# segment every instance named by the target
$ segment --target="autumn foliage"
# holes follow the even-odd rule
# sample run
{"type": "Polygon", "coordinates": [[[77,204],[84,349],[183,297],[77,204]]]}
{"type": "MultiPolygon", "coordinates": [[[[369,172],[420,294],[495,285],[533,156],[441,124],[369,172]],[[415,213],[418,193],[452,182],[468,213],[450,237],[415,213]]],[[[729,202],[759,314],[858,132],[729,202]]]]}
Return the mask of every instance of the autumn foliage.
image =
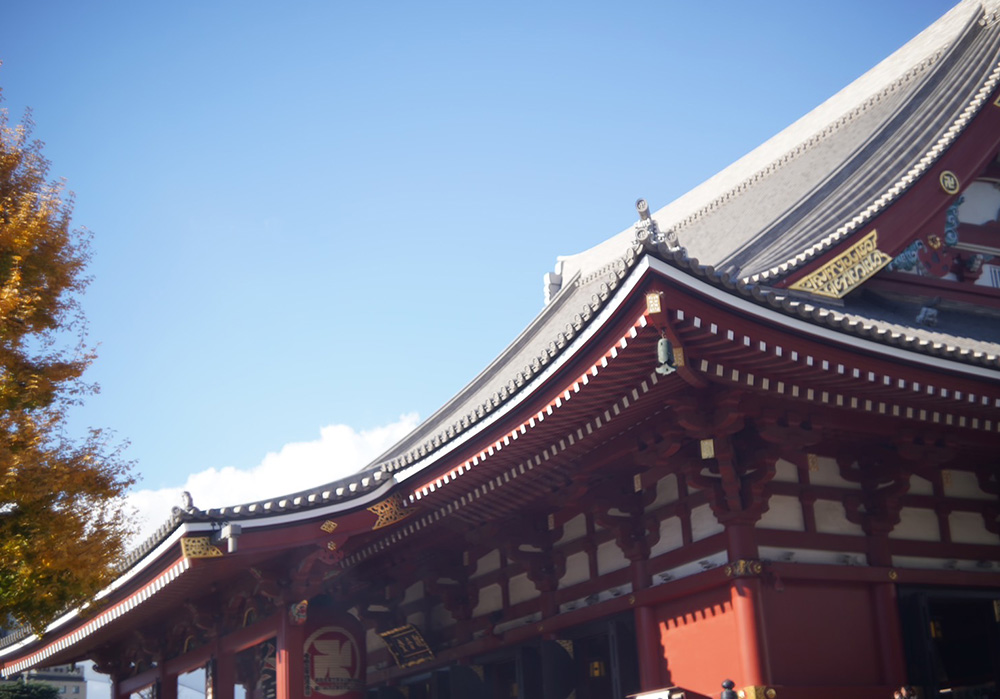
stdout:
{"type": "Polygon", "coordinates": [[[30,121],[11,126],[4,108],[0,112],[0,629],[11,619],[39,631],[60,612],[89,599],[110,581],[123,551],[125,531],[121,497],[131,482],[128,464],[98,429],[84,439],[72,440],[66,434],[67,411],[96,389],[82,381],[82,374],[94,357],[86,342],[86,328],[77,301],[87,282],[85,270],[89,257],[89,235],[71,227],[72,198],[64,193],[62,183],[49,181],[49,163],[41,153],[42,143],[31,139],[30,121]]]}

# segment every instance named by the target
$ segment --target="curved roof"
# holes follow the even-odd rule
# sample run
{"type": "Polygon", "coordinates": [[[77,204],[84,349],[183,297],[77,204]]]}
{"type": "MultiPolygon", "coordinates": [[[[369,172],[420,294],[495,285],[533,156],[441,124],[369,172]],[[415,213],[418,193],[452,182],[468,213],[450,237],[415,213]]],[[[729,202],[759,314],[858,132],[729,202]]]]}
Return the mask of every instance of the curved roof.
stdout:
{"type": "Polygon", "coordinates": [[[640,223],[587,251],[560,259],[561,286],[535,320],[481,373],[411,433],[354,476],[294,494],[203,512],[177,512],[140,551],[150,549],[183,520],[246,519],[348,502],[384,485],[391,475],[410,473],[433,455],[489,424],[505,405],[552,370],[566,347],[591,325],[642,256],[648,252],[715,287],[791,317],[920,354],[989,369],[1000,369],[1000,325],[972,314],[955,314],[933,329],[912,322],[913,315],[870,295],[857,294],[841,302],[827,303],[760,286],[758,278],[794,267],[832,244],[879,211],[908,186],[958,134],[1000,79],[1000,22],[997,9],[979,0],[964,0],[934,24],[845,89],[746,156],[652,216],[659,230],[677,233],[683,248],[676,250],[657,240],[642,242],[640,223]]]}
{"type": "MultiPolygon", "coordinates": [[[[1000,80],[1000,22],[995,8],[986,10],[980,0],[965,0],[885,61],[800,120],[695,189],[652,215],[658,230],[676,234],[683,249],[669,246],[640,222],[588,251],[560,259],[561,285],[537,318],[476,378],[400,442],[354,476],[308,490],[251,503],[205,511],[180,509],[123,563],[123,571],[142,565],[181,525],[226,520],[243,521],[358,506],[385,493],[391,481],[403,479],[489,425],[525,394],[557,370],[570,348],[585,340],[629,287],[644,256],[651,255],[717,293],[738,297],[771,313],[829,328],[839,333],[912,352],[915,358],[944,360],[968,372],[1000,377],[1000,323],[969,314],[949,316],[935,329],[914,324],[913,313],[865,293],[853,294],[842,302],[816,301],[762,286],[759,281],[779,277],[844,238],[902,194],[957,137],[1000,80]]],[[[13,635],[0,640],[0,649],[16,641],[13,635]]]]}
{"type": "MultiPolygon", "coordinates": [[[[661,230],[674,232],[691,256],[734,277],[755,282],[783,274],[826,249],[886,207],[941,155],[997,84],[1000,30],[992,3],[964,0],[922,33],[833,97],[721,172],[652,215],[661,230]]],[[[630,242],[630,229],[591,249],[562,259],[567,274],[595,269],[630,242]]]]}

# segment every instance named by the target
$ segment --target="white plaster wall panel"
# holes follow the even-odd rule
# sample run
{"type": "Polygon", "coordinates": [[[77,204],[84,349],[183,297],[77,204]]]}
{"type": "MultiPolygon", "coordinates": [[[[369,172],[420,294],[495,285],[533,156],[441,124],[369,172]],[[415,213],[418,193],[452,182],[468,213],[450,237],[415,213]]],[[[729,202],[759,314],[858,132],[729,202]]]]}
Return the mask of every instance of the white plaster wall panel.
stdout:
{"type": "Polygon", "coordinates": [[[431,621],[430,628],[435,629],[442,629],[454,625],[456,620],[443,604],[437,604],[431,610],[431,621]]]}
{"type": "Polygon", "coordinates": [[[656,482],[656,497],[654,501],[650,506],[646,508],[646,511],[652,511],[664,505],[677,501],[679,497],[677,479],[675,474],[669,474],[656,482]]]}
{"type": "Polygon", "coordinates": [[[928,541],[940,541],[940,529],[937,516],[934,510],[923,508],[915,508],[903,507],[900,512],[900,521],[889,534],[890,538],[897,539],[928,541]]]}
{"type": "Polygon", "coordinates": [[[683,544],[681,521],[679,517],[671,517],[664,520],[660,523],[660,538],[656,545],[651,548],[650,555],[652,557],[673,550],[680,548],[683,544]]]}
{"type": "Polygon", "coordinates": [[[566,557],[566,569],[564,575],[560,579],[558,587],[561,589],[589,580],[590,578],[589,560],[586,552],[579,552],[566,557]]]}
{"type": "Polygon", "coordinates": [[[501,609],[503,600],[501,586],[495,583],[482,588],[479,592],[477,605],[473,611],[473,616],[477,617],[485,615],[501,609]]]}
{"type": "Polygon", "coordinates": [[[416,601],[423,598],[424,594],[424,587],[422,581],[419,581],[406,588],[401,604],[405,604],[416,601]]]}
{"type": "Polygon", "coordinates": [[[997,496],[984,492],[979,485],[975,473],[968,471],[949,470],[943,471],[942,478],[945,495],[951,497],[965,498],[985,500],[995,500],[997,496]]]}
{"type": "Polygon", "coordinates": [[[614,541],[609,541],[599,545],[597,550],[598,574],[603,575],[629,566],[629,562],[617,545],[614,541]]]}
{"type": "Polygon", "coordinates": [[[705,504],[692,509],[691,514],[692,541],[698,541],[724,531],[724,526],[718,522],[709,505],[705,504]]]}
{"type": "Polygon", "coordinates": [[[815,564],[832,565],[862,566],[867,565],[864,554],[833,551],[821,551],[809,549],[790,549],[761,546],[759,550],[762,559],[768,561],[774,561],[815,564]]]}
{"type": "Polygon", "coordinates": [[[955,570],[979,573],[996,573],[996,568],[992,562],[960,559],[946,559],[900,556],[893,556],[892,563],[894,567],[903,568],[914,568],[944,570],[955,570]]]}
{"type": "Polygon", "coordinates": [[[805,526],[803,512],[801,504],[797,497],[781,495],[772,495],[769,500],[768,510],[763,514],[756,526],[760,528],[796,531],[805,531],[805,526]]]}
{"type": "Polygon", "coordinates": [[[916,495],[933,495],[933,484],[925,478],[914,474],[910,479],[910,483],[908,493],[916,495]]]}
{"type": "Polygon", "coordinates": [[[997,220],[998,211],[1000,211],[1000,191],[990,183],[977,181],[970,184],[962,194],[963,201],[958,210],[958,217],[961,222],[980,225],[984,223],[997,220]]]}
{"type": "Polygon", "coordinates": [[[425,629],[426,617],[423,612],[416,612],[406,616],[406,623],[414,626],[420,629],[425,629]]]}
{"type": "Polygon", "coordinates": [[[902,556],[892,556],[892,563],[893,567],[902,568],[925,569],[950,569],[949,561],[941,559],[920,557],[902,556]]]}
{"type": "Polygon", "coordinates": [[[826,500],[817,500],[814,504],[814,514],[817,533],[856,535],[864,535],[863,527],[848,521],[844,507],[840,501],[826,500]]]}
{"type": "Polygon", "coordinates": [[[856,490],[861,488],[860,484],[851,482],[846,480],[840,475],[840,470],[834,458],[817,456],[810,465],[809,478],[810,483],[821,485],[846,488],[856,490]]]}
{"type": "Polygon", "coordinates": [[[566,522],[563,526],[563,532],[561,537],[558,541],[557,544],[567,543],[581,538],[586,535],[586,518],[584,514],[579,514],[566,522]]]}
{"type": "Polygon", "coordinates": [[[514,577],[509,580],[509,598],[512,605],[531,600],[541,596],[539,592],[532,581],[528,577],[526,573],[523,573],[514,577]]]}
{"type": "Polygon", "coordinates": [[[664,582],[664,581],[680,579],[686,577],[697,574],[709,569],[716,568],[726,563],[728,559],[728,554],[724,551],[720,551],[697,561],[692,561],[659,573],[654,577],[654,581],[664,582]]]}
{"type": "Polygon", "coordinates": [[[968,512],[951,512],[949,516],[949,525],[952,541],[956,543],[973,544],[1000,545],[1000,536],[986,530],[984,517],[978,513],[968,512]]]}
{"type": "Polygon", "coordinates": [[[499,550],[494,550],[478,559],[476,565],[475,573],[470,577],[475,578],[499,569],[501,559],[499,550]]]}
{"type": "Polygon", "coordinates": [[[781,482],[799,483],[798,469],[794,464],[784,459],[779,458],[776,464],[776,472],[773,480],[781,482]]]}

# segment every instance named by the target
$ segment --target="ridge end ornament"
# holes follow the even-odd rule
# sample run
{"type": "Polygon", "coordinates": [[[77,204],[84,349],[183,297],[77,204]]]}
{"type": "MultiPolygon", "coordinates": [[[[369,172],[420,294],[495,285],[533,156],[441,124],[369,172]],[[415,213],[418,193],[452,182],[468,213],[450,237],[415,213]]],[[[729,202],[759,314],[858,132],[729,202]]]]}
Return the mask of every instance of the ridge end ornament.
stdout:
{"type": "Polygon", "coordinates": [[[635,236],[635,241],[644,247],[655,248],[660,245],[664,245],[670,250],[678,250],[680,246],[676,232],[672,229],[665,232],[660,231],[656,222],[650,215],[648,204],[645,199],[639,198],[634,205],[641,219],[634,224],[635,236]]]}

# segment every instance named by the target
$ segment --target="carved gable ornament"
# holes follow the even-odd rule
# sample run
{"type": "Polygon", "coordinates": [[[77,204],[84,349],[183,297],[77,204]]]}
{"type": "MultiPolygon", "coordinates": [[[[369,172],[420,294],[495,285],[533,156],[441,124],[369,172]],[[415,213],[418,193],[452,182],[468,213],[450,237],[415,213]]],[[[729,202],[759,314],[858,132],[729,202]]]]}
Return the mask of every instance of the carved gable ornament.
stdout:
{"type": "Polygon", "coordinates": [[[792,289],[832,298],[841,298],[851,291],[857,288],[891,262],[893,258],[877,248],[877,230],[872,230],[869,234],[827,263],[791,286],[792,289]]]}

